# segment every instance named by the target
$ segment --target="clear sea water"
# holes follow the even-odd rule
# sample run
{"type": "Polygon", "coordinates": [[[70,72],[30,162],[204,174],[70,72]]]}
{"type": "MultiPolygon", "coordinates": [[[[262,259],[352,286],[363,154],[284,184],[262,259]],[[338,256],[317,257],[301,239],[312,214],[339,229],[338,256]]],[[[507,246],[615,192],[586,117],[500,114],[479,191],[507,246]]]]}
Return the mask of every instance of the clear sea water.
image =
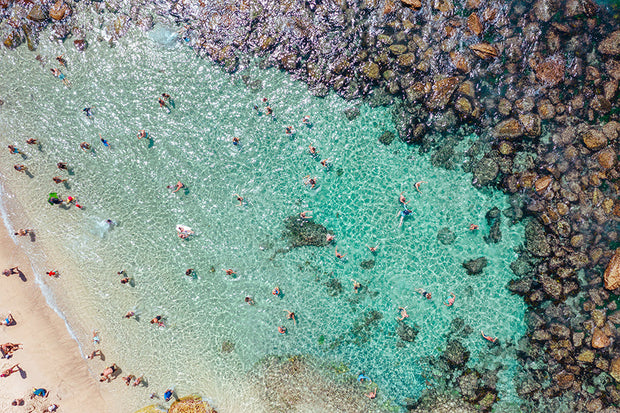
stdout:
{"type": "MultiPolygon", "coordinates": [[[[283,72],[259,69],[255,63],[231,76],[174,40],[174,28],[159,25],[149,33],[133,31],[112,48],[92,38],[85,54],[75,51],[70,40],[65,45],[43,39],[37,51],[0,49],[0,130],[0,169],[5,217],[12,228],[35,228],[37,240],[15,239],[30,253],[37,276],[52,305],[61,311],[85,354],[92,352],[91,330],[99,330],[106,361],[90,361],[94,375],[114,361],[127,373],[146,374],[148,388],[127,388],[118,380],[109,385],[126,400],[127,412],[152,403],[147,395],[174,386],[178,394],[198,393],[211,400],[219,412],[262,411],[261,395],[245,378],[266,355],[308,354],[328,363],[345,365],[351,377],[362,371],[380,387],[379,402],[398,404],[424,390],[427,357],[440,355],[453,319],[460,316],[475,331],[465,342],[474,362],[489,349],[478,330],[515,343],[524,332],[524,303],[503,287],[513,277],[508,265],[517,257],[513,249],[522,243],[522,228],[502,223],[502,242],[489,245],[482,240],[488,229],[484,216],[491,207],[507,208],[503,194],[471,187],[471,175],[432,167],[428,156],[396,140],[388,147],[377,140],[384,131],[395,131],[388,108],[371,108],[361,102],[347,102],[333,95],[318,99],[283,72]],[[334,247],[305,247],[283,252],[288,243],[282,236],[286,217],[311,210],[316,221],[335,233],[338,250],[346,254],[346,261],[335,258],[334,247]],[[407,306],[409,324],[420,328],[416,341],[403,344],[396,335],[398,306],[407,306]],[[384,315],[363,341],[351,329],[371,309],[384,315]],[[65,209],[47,204],[48,192],[77,197],[84,209],[65,209]],[[482,276],[468,276],[460,263],[483,255],[489,260],[482,276]],[[50,73],[56,56],[64,53],[68,66],[61,69],[71,83],[69,89],[50,73]],[[399,195],[403,190],[413,212],[398,229],[399,195]],[[456,234],[456,241],[447,247],[437,241],[437,232],[447,226],[456,234]],[[169,93],[176,104],[169,114],[156,101],[163,91],[169,93]],[[177,238],[175,225],[189,225],[196,233],[189,241],[177,238]],[[267,97],[276,117],[256,114],[253,105],[264,108],[263,97],[267,97]],[[157,314],[165,315],[166,328],[153,327],[148,321],[157,314]],[[122,285],[116,271],[125,269],[136,285],[122,285]],[[350,122],[342,111],[357,105],[361,115],[350,122]],[[325,284],[341,282],[343,292],[331,297],[325,284]],[[27,165],[33,177],[13,171],[14,163],[27,165]],[[180,180],[188,187],[174,194],[166,187],[180,180]],[[28,157],[9,154],[6,145],[16,144],[28,157]],[[457,297],[453,308],[441,304],[452,291],[457,297]],[[51,176],[68,177],[68,187],[52,183],[51,176]],[[415,292],[418,287],[434,293],[430,302],[415,292]],[[312,190],[302,182],[310,174],[319,184],[312,190]],[[221,354],[224,340],[235,344],[231,354],[221,354]],[[315,145],[321,154],[316,160],[308,154],[308,145],[315,145]],[[131,309],[140,315],[139,322],[122,318],[131,309]],[[284,309],[296,312],[298,325],[286,319],[284,309]],[[58,171],[58,161],[67,161],[73,172],[58,171]],[[366,287],[358,295],[353,291],[353,278],[366,287]],[[45,270],[60,270],[60,279],[47,278],[45,270]],[[29,137],[40,139],[40,148],[24,144],[29,137]],[[374,258],[374,268],[364,270],[359,263],[374,258]],[[94,105],[93,118],[86,118],[81,109],[94,105]],[[140,128],[147,131],[151,141],[135,137],[140,128]],[[82,140],[91,143],[93,152],[79,150],[82,140]],[[325,170],[318,160],[329,158],[333,168],[325,170]],[[293,138],[283,132],[288,124],[297,129],[293,138]],[[312,128],[301,123],[303,115],[311,116],[312,128]],[[282,298],[270,294],[275,285],[282,289],[282,298]],[[261,88],[247,88],[244,75],[261,88]],[[374,257],[365,245],[380,245],[374,257]],[[196,277],[184,276],[186,268],[195,268],[196,277]],[[99,133],[111,144],[108,149],[99,142],[99,133]],[[278,334],[278,325],[287,325],[287,335],[278,334]],[[236,270],[235,278],[224,274],[226,267],[236,270]],[[254,297],[254,307],[243,302],[247,295],[254,297]],[[479,232],[467,230],[472,222],[480,226],[479,232]],[[111,219],[118,224],[111,230],[104,220],[111,219]],[[241,145],[233,146],[232,136],[240,137],[241,145]],[[246,199],[237,207],[236,192],[246,199]],[[413,184],[424,180],[419,193],[413,184]]],[[[509,367],[500,374],[500,397],[509,401],[515,396],[512,382],[516,361],[502,361],[509,367]]]]}

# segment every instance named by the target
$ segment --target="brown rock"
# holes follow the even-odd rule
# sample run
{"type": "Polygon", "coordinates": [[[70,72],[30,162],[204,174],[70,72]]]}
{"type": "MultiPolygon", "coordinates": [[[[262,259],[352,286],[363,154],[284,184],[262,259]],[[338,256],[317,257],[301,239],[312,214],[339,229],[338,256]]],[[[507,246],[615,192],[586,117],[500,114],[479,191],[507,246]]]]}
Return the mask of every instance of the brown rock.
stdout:
{"type": "Polygon", "coordinates": [[[502,115],[507,116],[511,113],[512,109],[512,105],[510,101],[508,99],[504,98],[500,98],[498,105],[498,110],[502,115]]]}
{"type": "Polygon", "coordinates": [[[609,372],[612,377],[617,381],[620,382],[620,358],[615,358],[611,363],[610,369],[609,372]]]}
{"type": "Polygon", "coordinates": [[[471,32],[478,36],[479,35],[483,32],[483,27],[477,14],[474,12],[468,17],[467,22],[467,26],[471,32]]]}
{"type": "Polygon", "coordinates": [[[565,70],[565,60],[559,54],[546,59],[541,63],[535,66],[534,69],[536,76],[540,82],[549,86],[555,86],[561,82],[564,78],[565,70]]]}
{"type": "Polygon", "coordinates": [[[511,143],[504,141],[502,141],[499,146],[498,148],[499,152],[503,155],[509,155],[513,153],[514,151],[514,147],[511,143]]]}
{"type": "Polygon", "coordinates": [[[616,162],[617,156],[616,152],[610,147],[598,152],[598,162],[603,169],[610,169],[614,167],[616,162]]]}
{"type": "Polygon", "coordinates": [[[87,41],[84,39],[77,39],[72,43],[74,43],[74,47],[79,51],[85,51],[85,50],[87,46],[87,41]]]}
{"type": "Polygon", "coordinates": [[[421,0],[401,0],[404,5],[411,8],[416,9],[416,10],[421,8],[422,6],[421,0]]]}
{"type": "Polygon", "coordinates": [[[486,43],[480,43],[474,44],[469,46],[472,51],[479,57],[483,59],[491,59],[496,58],[499,54],[498,50],[493,45],[486,43]]]}
{"type": "Polygon", "coordinates": [[[610,340],[608,336],[599,328],[595,328],[593,333],[592,338],[591,346],[596,349],[604,348],[610,345],[610,340]]]}
{"type": "Polygon", "coordinates": [[[620,247],[615,252],[608,264],[604,273],[604,280],[605,288],[609,290],[614,290],[620,286],[620,247]]]}
{"type": "Polygon", "coordinates": [[[456,101],[453,107],[457,110],[456,111],[464,115],[470,115],[472,111],[472,106],[468,99],[465,97],[459,97],[456,101]]]}
{"type": "Polygon", "coordinates": [[[599,52],[603,54],[616,55],[620,55],[620,29],[611,34],[600,43],[598,48],[599,52]]]}
{"type": "Polygon", "coordinates": [[[451,61],[457,69],[464,73],[469,73],[471,70],[471,63],[469,59],[463,54],[459,52],[454,52],[450,52],[450,57],[451,61]]]}
{"type": "Polygon", "coordinates": [[[603,126],[603,132],[604,134],[608,139],[613,141],[617,138],[620,131],[620,124],[616,121],[610,121],[603,126]]]}
{"type": "Polygon", "coordinates": [[[50,17],[55,20],[62,20],[64,17],[69,15],[71,11],[70,7],[62,0],[58,0],[54,5],[50,7],[49,12],[50,17]]]}
{"type": "Polygon", "coordinates": [[[606,69],[607,73],[612,79],[616,80],[620,80],[620,61],[618,61],[613,59],[609,59],[605,64],[606,69]]]}
{"type": "Polygon", "coordinates": [[[45,21],[47,18],[47,16],[40,5],[36,4],[30,11],[27,16],[27,19],[38,22],[45,21]]]}
{"type": "Polygon", "coordinates": [[[605,135],[601,131],[593,129],[588,129],[582,134],[582,138],[585,145],[588,149],[594,150],[598,150],[604,148],[607,144],[607,139],[605,135]]]}
{"type": "Polygon", "coordinates": [[[449,77],[440,80],[434,83],[432,87],[432,92],[430,97],[426,102],[426,106],[431,110],[440,110],[444,108],[448,103],[452,95],[456,89],[459,82],[459,78],[455,77],[449,77]]]}
{"type": "Polygon", "coordinates": [[[581,362],[590,363],[594,362],[595,355],[593,351],[588,349],[584,349],[577,357],[577,360],[581,362]]]}
{"type": "Polygon", "coordinates": [[[545,120],[552,119],[555,115],[555,109],[552,103],[548,100],[542,100],[538,105],[538,106],[537,110],[540,117],[545,120]]]}
{"type": "Polygon", "coordinates": [[[541,124],[541,120],[539,116],[535,114],[528,113],[519,115],[519,121],[523,126],[525,130],[526,135],[534,137],[540,136],[542,131],[541,124]]]}
{"type": "Polygon", "coordinates": [[[396,60],[397,60],[397,62],[400,66],[407,67],[412,66],[415,62],[415,54],[413,53],[406,53],[398,56],[396,60]]]}
{"type": "Polygon", "coordinates": [[[379,67],[376,63],[372,62],[367,62],[367,63],[363,68],[362,70],[365,75],[370,79],[375,80],[379,79],[380,75],[380,71],[379,67]]]}
{"type": "Polygon", "coordinates": [[[575,378],[573,374],[563,371],[554,376],[554,381],[556,381],[558,385],[561,389],[567,389],[571,387],[573,383],[575,378]]]}
{"type": "Polygon", "coordinates": [[[550,176],[545,176],[536,180],[535,184],[534,184],[536,192],[540,193],[545,191],[554,179],[550,176]]]}
{"type": "Polygon", "coordinates": [[[509,118],[501,122],[495,126],[494,131],[494,136],[502,138],[513,139],[519,137],[523,135],[524,131],[523,125],[517,120],[513,118],[509,118]]]}

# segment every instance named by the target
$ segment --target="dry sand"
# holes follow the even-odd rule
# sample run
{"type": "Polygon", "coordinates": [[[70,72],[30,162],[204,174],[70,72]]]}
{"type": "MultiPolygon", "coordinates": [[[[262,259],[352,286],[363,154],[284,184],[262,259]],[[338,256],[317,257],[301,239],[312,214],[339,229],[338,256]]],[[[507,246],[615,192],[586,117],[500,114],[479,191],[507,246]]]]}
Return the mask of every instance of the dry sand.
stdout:
{"type": "Polygon", "coordinates": [[[23,370],[0,379],[0,412],[44,412],[52,404],[59,404],[58,412],[120,413],[118,403],[109,387],[118,383],[99,383],[97,379],[99,371],[89,371],[102,363],[89,362],[81,356],[77,342],[71,337],[63,319],[48,305],[32,273],[30,262],[21,249],[15,245],[4,225],[0,223],[0,269],[18,266],[24,272],[22,278],[16,275],[6,276],[0,274],[0,316],[4,319],[9,311],[15,317],[16,325],[10,326],[0,326],[0,342],[23,343],[23,349],[16,351],[10,359],[0,359],[0,369],[4,370],[18,363],[23,370]],[[49,394],[48,398],[30,397],[34,387],[47,389],[49,394]],[[26,404],[22,407],[12,407],[11,402],[22,397],[26,404]]]}

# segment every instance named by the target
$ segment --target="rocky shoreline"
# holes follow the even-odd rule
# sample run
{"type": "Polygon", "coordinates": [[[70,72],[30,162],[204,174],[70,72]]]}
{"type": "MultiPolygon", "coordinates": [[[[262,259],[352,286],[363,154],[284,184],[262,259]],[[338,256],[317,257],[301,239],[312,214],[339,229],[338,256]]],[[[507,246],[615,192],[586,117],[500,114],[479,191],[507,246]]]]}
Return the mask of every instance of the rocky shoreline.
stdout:
{"type": "MultiPolygon", "coordinates": [[[[526,411],[550,410],[597,411],[620,404],[620,352],[616,347],[620,311],[617,307],[620,265],[619,135],[620,25],[617,9],[606,9],[590,0],[500,2],[436,0],[297,0],[247,0],[236,2],[191,0],[147,2],[0,0],[0,36],[8,49],[24,44],[34,51],[41,31],[49,25],[54,39],[72,42],[78,50],[85,50],[89,42],[106,40],[112,44],[134,25],[148,31],[159,16],[175,19],[184,29],[180,38],[200,55],[220,63],[227,72],[242,72],[250,56],[260,56],[263,67],[277,67],[307,83],[312,93],[322,97],[332,90],[347,99],[365,98],[370,105],[391,105],[398,138],[422,151],[430,151],[434,165],[446,168],[460,167],[473,174],[473,186],[498,188],[510,195],[510,209],[488,212],[487,221],[495,229],[484,240],[497,243],[500,220],[524,221],[526,241],[518,259],[510,266],[517,277],[507,287],[530,305],[527,316],[528,334],[518,343],[489,344],[492,352],[509,352],[522,361],[523,376],[516,390],[527,401],[526,411]],[[89,37],[89,31],[77,18],[86,10],[108,15],[105,36],[89,37]],[[480,136],[464,153],[457,149],[473,132],[480,136]]],[[[456,325],[444,355],[434,362],[442,386],[459,389],[463,400],[482,410],[491,410],[496,398],[494,371],[469,368],[458,338],[469,333],[466,327],[456,325]]],[[[465,270],[477,275],[484,267],[482,257],[472,257],[465,270]]],[[[389,146],[396,136],[387,132],[377,139],[389,146]]],[[[428,396],[406,407],[411,409],[428,403],[428,396]]],[[[449,241],[449,229],[439,239],[449,241]]],[[[355,117],[355,108],[344,115],[355,117]]]]}

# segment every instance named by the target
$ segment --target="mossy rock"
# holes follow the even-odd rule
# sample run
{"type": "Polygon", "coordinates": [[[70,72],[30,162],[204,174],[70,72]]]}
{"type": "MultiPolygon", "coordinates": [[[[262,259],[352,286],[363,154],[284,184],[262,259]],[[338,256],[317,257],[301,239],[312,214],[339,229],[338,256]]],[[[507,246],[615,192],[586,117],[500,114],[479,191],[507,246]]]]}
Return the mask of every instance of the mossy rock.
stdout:
{"type": "Polygon", "coordinates": [[[235,348],[235,344],[232,342],[227,340],[223,342],[221,346],[221,352],[225,354],[227,354],[233,352],[235,348]]]}
{"type": "Polygon", "coordinates": [[[217,413],[215,409],[211,408],[208,403],[204,401],[198,396],[187,396],[176,401],[172,404],[167,413],[217,413]]]}
{"type": "Polygon", "coordinates": [[[288,217],[285,221],[285,229],[283,233],[284,238],[288,239],[291,247],[314,246],[325,246],[328,244],[327,240],[327,236],[330,232],[323,226],[314,222],[309,219],[303,219],[296,215],[288,217]]]}
{"type": "Polygon", "coordinates": [[[396,137],[394,133],[390,131],[385,131],[379,138],[379,142],[387,146],[391,144],[395,138],[396,137]]]}

